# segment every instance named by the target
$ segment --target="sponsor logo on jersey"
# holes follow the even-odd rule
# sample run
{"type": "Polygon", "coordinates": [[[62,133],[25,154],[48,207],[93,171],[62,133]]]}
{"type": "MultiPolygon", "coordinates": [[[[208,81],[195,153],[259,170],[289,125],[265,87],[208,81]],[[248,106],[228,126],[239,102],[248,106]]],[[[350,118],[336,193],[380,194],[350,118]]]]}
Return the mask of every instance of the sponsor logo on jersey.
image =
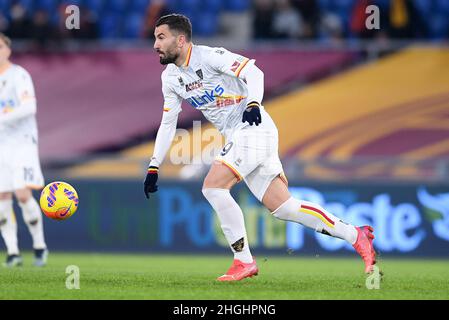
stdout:
{"type": "Polygon", "coordinates": [[[225,107],[233,105],[238,104],[247,97],[241,96],[228,96],[224,95],[216,98],[216,106],[220,108],[221,107],[225,107]]]}
{"type": "Polygon", "coordinates": [[[236,70],[240,67],[241,63],[237,61],[235,61],[231,67],[231,71],[236,72],[236,70]]]}
{"type": "Polygon", "coordinates": [[[203,87],[203,85],[201,81],[196,81],[191,83],[190,83],[186,85],[185,86],[186,92],[188,92],[194,90],[199,89],[203,87]]]}
{"type": "Polygon", "coordinates": [[[12,111],[12,110],[16,105],[14,101],[15,100],[9,99],[5,100],[0,100],[0,113],[7,113],[12,111]]]}
{"type": "Polygon", "coordinates": [[[231,67],[231,71],[235,72],[234,73],[238,70],[241,65],[246,59],[245,57],[241,56],[239,56],[234,62],[231,67]]]}
{"type": "Polygon", "coordinates": [[[205,93],[200,96],[200,95],[193,96],[186,99],[188,103],[192,105],[195,109],[200,107],[216,101],[216,97],[223,95],[224,91],[223,87],[221,85],[217,85],[213,90],[207,90],[203,92],[205,93]]]}
{"type": "Polygon", "coordinates": [[[180,78],[179,76],[178,80],[181,86],[184,86],[184,82],[181,76],[180,78]]]}

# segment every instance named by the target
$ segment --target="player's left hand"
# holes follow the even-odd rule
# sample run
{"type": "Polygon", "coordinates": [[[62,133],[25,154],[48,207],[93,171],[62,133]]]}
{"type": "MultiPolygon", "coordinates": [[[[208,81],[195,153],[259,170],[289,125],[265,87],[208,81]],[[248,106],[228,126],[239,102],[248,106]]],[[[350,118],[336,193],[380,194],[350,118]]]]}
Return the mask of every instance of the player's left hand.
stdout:
{"type": "Polygon", "coordinates": [[[158,167],[154,166],[150,166],[148,169],[146,177],[144,183],[144,192],[147,199],[149,199],[149,193],[153,193],[157,191],[158,190],[158,186],[156,185],[158,178],[158,167]]]}
{"type": "Polygon", "coordinates": [[[253,102],[248,103],[247,107],[243,114],[242,122],[248,122],[251,126],[255,123],[257,127],[261,122],[261,115],[259,106],[260,106],[258,102],[253,101],[253,102]]]}

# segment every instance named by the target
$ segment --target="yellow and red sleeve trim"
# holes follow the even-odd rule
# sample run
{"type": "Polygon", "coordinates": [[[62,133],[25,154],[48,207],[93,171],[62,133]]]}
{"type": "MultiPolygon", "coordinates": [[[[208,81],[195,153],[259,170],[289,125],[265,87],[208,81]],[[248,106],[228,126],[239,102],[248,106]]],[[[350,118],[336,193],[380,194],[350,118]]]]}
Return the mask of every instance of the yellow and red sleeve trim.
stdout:
{"type": "Polygon", "coordinates": [[[156,168],[148,168],[148,173],[149,173],[153,174],[158,173],[158,169],[156,168]]]}
{"type": "Polygon", "coordinates": [[[238,180],[239,183],[243,178],[237,170],[231,165],[225,161],[221,159],[219,161],[224,165],[227,167],[228,167],[238,180]]]}
{"type": "Polygon", "coordinates": [[[300,210],[300,212],[312,215],[318,218],[329,227],[334,228],[335,224],[335,222],[330,219],[325,213],[318,209],[314,207],[307,205],[301,205],[299,212],[300,210]]]}
{"type": "Polygon", "coordinates": [[[260,104],[256,101],[252,101],[246,105],[248,106],[246,107],[251,108],[256,107],[260,107],[260,104]]]}
{"type": "Polygon", "coordinates": [[[185,60],[184,67],[190,66],[189,65],[191,57],[192,49],[193,45],[191,44],[188,50],[186,61],[185,60]]]}
{"type": "Polygon", "coordinates": [[[247,57],[246,59],[241,65],[235,72],[236,77],[240,77],[239,76],[242,70],[247,64],[250,61],[247,57]]]}
{"type": "Polygon", "coordinates": [[[163,110],[164,112],[168,112],[172,109],[170,108],[164,108],[163,110]]]}

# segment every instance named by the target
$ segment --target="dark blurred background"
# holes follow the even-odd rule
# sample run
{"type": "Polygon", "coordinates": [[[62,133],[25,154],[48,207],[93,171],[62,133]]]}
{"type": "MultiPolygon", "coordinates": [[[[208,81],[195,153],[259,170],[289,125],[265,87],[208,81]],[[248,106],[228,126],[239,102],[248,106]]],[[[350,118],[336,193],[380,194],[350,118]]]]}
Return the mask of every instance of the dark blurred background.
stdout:
{"type": "Polygon", "coordinates": [[[123,39],[152,39],[154,22],[162,15],[173,12],[183,13],[191,18],[196,38],[226,37],[235,40],[245,41],[262,40],[288,40],[293,41],[312,40],[326,43],[344,40],[373,39],[424,39],[434,41],[447,40],[449,36],[449,3],[445,0],[256,0],[150,0],[21,0],[0,0],[0,31],[6,33],[16,39],[30,39],[43,46],[69,39],[94,40],[123,39]],[[377,5],[381,13],[381,30],[366,30],[365,25],[365,8],[370,5],[377,5]],[[65,27],[66,7],[71,4],[79,6],[81,13],[81,29],[68,31],[65,27]]]}

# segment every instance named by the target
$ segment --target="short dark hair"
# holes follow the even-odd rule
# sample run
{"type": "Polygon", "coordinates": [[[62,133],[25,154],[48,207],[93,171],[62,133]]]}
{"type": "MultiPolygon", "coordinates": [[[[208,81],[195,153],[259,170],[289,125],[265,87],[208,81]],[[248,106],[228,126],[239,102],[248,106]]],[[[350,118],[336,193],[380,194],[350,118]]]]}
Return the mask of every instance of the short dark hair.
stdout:
{"type": "Polygon", "coordinates": [[[174,30],[181,33],[185,35],[187,40],[191,42],[192,36],[192,26],[189,18],[183,15],[179,14],[171,14],[160,17],[156,23],[155,27],[157,27],[166,24],[171,29],[169,30],[174,30]]]}
{"type": "Polygon", "coordinates": [[[3,40],[7,47],[8,46],[10,49],[12,44],[12,43],[11,39],[4,34],[0,32],[0,40],[3,40]]]}

